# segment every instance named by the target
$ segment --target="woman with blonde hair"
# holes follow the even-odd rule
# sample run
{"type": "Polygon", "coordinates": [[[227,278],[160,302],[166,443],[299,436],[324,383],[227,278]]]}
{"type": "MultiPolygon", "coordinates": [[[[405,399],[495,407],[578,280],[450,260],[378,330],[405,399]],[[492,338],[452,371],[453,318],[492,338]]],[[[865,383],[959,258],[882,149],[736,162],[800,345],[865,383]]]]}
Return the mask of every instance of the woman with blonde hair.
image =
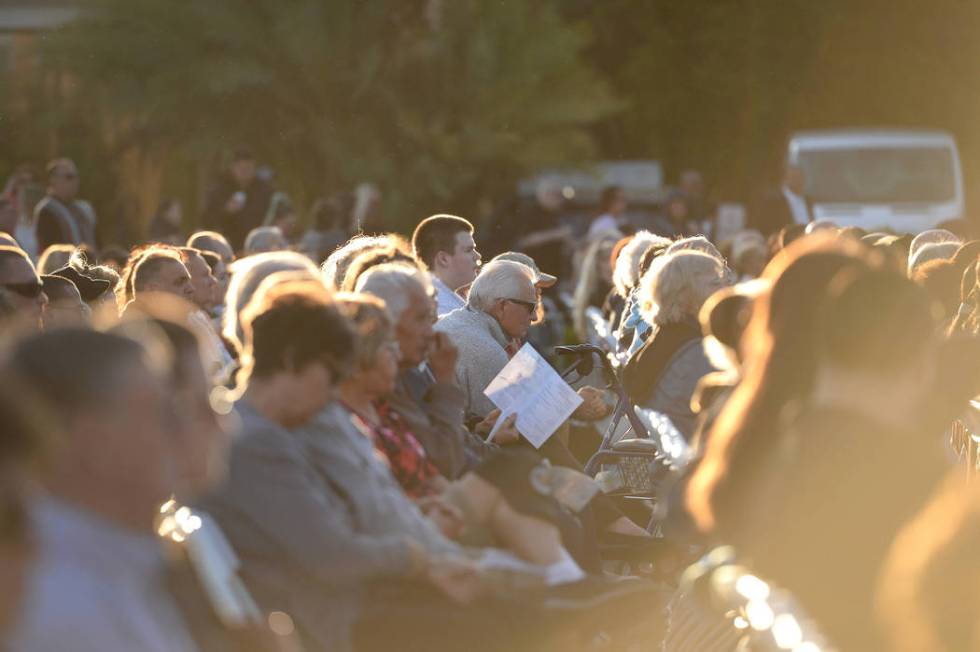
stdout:
{"type": "Polygon", "coordinates": [[[634,402],[665,414],[687,438],[693,434],[696,418],[691,408],[691,399],[701,378],[715,370],[704,350],[698,314],[705,301],[715,292],[731,284],[728,270],[719,259],[700,251],[684,250],[657,258],[640,283],[638,297],[643,318],[656,330],[625,367],[624,384],[634,402]]]}

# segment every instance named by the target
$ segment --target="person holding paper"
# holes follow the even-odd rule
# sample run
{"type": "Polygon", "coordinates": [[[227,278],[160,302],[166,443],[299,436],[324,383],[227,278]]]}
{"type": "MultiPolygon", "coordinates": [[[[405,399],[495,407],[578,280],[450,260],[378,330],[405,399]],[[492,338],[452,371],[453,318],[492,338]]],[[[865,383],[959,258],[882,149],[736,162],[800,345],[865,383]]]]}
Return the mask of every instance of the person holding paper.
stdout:
{"type": "MultiPolygon", "coordinates": [[[[449,314],[437,323],[435,329],[439,332],[447,334],[460,353],[455,372],[457,380],[465,395],[465,411],[481,419],[495,410],[496,406],[483,394],[486,388],[518,350],[537,314],[538,299],[537,276],[529,266],[509,260],[496,260],[485,265],[471,287],[466,307],[449,314]]],[[[605,408],[599,391],[592,388],[584,388],[579,392],[585,402],[575,415],[585,418],[601,418],[605,408]]]]}

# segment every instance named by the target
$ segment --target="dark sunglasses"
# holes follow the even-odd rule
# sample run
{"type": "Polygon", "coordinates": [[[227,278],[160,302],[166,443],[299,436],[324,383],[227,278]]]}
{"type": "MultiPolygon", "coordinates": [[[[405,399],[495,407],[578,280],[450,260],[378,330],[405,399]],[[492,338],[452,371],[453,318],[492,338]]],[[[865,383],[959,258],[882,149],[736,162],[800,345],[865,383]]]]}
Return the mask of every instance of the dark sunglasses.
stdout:
{"type": "Polygon", "coordinates": [[[44,290],[43,282],[38,281],[33,283],[0,284],[1,287],[25,298],[37,298],[44,290]]]}
{"type": "Polygon", "coordinates": [[[526,308],[530,313],[534,313],[537,308],[537,304],[533,302],[528,302],[520,300],[514,299],[505,299],[508,301],[522,306],[526,308]]]}

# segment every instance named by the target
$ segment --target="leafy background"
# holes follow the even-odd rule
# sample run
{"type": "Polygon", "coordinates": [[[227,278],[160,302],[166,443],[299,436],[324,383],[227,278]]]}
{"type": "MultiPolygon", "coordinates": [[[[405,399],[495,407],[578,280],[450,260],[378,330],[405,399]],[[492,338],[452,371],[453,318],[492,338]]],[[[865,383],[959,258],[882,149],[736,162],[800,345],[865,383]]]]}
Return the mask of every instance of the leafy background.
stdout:
{"type": "Polygon", "coordinates": [[[208,181],[233,147],[246,143],[277,171],[277,182],[304,208],[315,198],[371,181],[383,190],[386,216],[393,227],[407,229],[425,214],[446,210],[477,217],[514,189],[514,181],[542,167],[620,158],[660,158],[671,177],[686,166],[702,169],[717,197],[747,201],[765,184],[774,181],[786,135],[798,128],[863,125],[922,126],[949,129],[959,140],[969,191],[979,183],[980,1],[847,0],[536,0],[89,0],[81,19],[31,45],[36,64],[24,74],[9,73],[0,90],[0,171],[27,160],[38,168],[57,153],[74,157],[82,168],[84,191],[121,239],[137,237],[161,196],[181,196],[192,224],[208,181]]]}

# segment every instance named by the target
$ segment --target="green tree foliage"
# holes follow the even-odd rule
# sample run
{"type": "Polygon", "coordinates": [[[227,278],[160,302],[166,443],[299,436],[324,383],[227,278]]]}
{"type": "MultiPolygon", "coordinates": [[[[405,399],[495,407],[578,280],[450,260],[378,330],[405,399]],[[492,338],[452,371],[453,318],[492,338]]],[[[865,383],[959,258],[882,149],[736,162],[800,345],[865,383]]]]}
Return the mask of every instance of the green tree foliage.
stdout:
{"type": "Polygon", "coordinates": [[[569,26],[548,3],[435,0],[95,0],[83,19],[51,37],[46,57],[50,65],[73,73],[84,87],[100,94],[118,144],[135,144],[179,167],[193,160],[214,160],[216,153],[246,143],[275,168],[281,183],[303,203],[319,195],[370,181],[382,188],[392,226],[407,227],[432,210],[472,211],[479,201],[509,189],[518,177],[541,166],[588,160],[595,152],[588,125],[617,109],[607,86],[579,55],[588,42],[588,30],[569,26]]]}

